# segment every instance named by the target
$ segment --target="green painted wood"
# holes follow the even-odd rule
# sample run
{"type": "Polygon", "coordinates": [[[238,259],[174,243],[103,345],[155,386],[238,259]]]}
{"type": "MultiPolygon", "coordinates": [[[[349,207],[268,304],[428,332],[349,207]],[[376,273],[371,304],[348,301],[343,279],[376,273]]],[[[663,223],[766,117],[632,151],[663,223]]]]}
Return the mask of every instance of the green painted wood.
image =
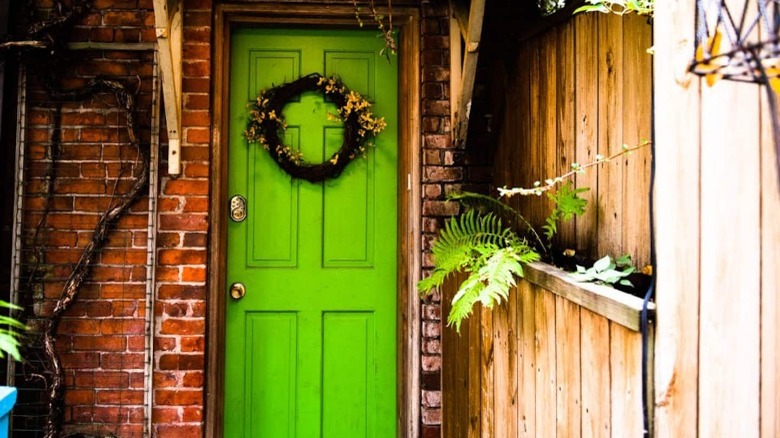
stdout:
{"type": "MultiPolygon", "coordinates": [[[[248,293],[240,302],[228,298],[226,330],[225,437],[396,437],[396,400],[397,96],[397,63],[388,64],[378,53],[376,31],[296,29],[238,29],[232,34],[231,50],[229,160],[229,195],[240,194],[248,199],[248,218],[242,223],[229,222],[226,295],[231,282],[244,282],[248,293]],[[373,101],[375,113],[385,117],[389,124],[365,159],[353,160],[339,178],[319,184],[292,179],[278,167],[259,145],[248,146],[242,136],[247,116],[246,104],[262,89],[314,72],[340,76],[347,85],[373,101]]],[[[341,147],[342,124],[328,120],[327,112],[336,113],[336,107],[316,93],[306,93],[283,109],[288,125],[285,142],[303,152],[306,161],[322,161],[341,147]]]]}

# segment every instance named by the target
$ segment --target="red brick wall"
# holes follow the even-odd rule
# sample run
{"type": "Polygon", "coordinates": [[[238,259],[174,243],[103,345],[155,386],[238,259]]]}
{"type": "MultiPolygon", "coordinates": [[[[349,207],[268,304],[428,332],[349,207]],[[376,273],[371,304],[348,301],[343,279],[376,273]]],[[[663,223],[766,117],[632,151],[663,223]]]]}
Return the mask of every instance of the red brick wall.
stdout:
{"type": "MultiPolygon", "coordinates": [[[[441,224],[443,217],[457,212],[457,205],[443,202],[444,195],[463,179],[462,161],[457,160],[458,152],[453,149],[450,133],[449,56],[449,22],[446,8],[427,3],[423,5],[421,25],[422,47],[421,58],[422,70],[421,79],[423,145],[422,160],[422,191],[423,195],[422,208],[423,251],[424,249],[423,268],[431,268],[432,262],[428,253],[431,240],[441,224]]],[[[421,434],[426,438],[439,436],[441,420],[441,313],[438,295],[422,302],[421,311],[422,322],[421,393],[421,434]]]]}
{"type": "MultiPolygon", "coordinates": [[[[459,212],[458,203],[446,202],[447,194],[464,190],[489,193],[489,184],[492,178],[492,161],[487,130],[485,123],[471,123],[468,145],[464,147],[454,147],[451,139],[450,98],[449,20],[447,6],[441,2],[422,3],[422,110],[423,145],[422,194],[423,267],[424,273],[433,267],[433,260],[430,254],[431,245],[445,219],[459,212]]],[[[421,420],[421,432],[424,438],[440,436],[442,416],[441,407],[441,368],[450,364],[441,364],[441,331],[451,329],[443,327],[439,295],[436,293],[423,300],[421,315],[422,319],[421,420]]],[[[478,85],[475,89],[474,104],[479,105],[481,89],[478,85]]]]}
{"type": "Polygon", "coordinates": [[[209,222],[207,213],[209,204],[210,110],[211,65],[210,61],[212,32],[211,23],[212,2],[207,0],[185,0],[183,62],[183,89],[181,164],[181,176],[171,180],[163,169],[160,189],[158,251],[154,378],[154,427],[158,437],[173,437],[196,436],[202,433],[204,387],[206,291],[209,222]]]}
{"type": "MultiPolygon", "coordinates": [[[[183,62],[182,175],[174,180],[167,176],[164,149],[159,169],[156,286],[153,369],[153,434],[162,437],[196,436],[202,433],[207,262],[209,239],[209,199],[212,0],[185,0],[183,62]]],[[[61,325],[59,343],[68,377],[66,429],[97,434],[111,432],[124,436],[140,436],[143,431],[143,364],[146,275],[146,251],[150,244],[146,231],[148,199],[141,200],[112,234],[80,296],[61,325]]],[[[46,274],[28,288],[31,293],[45,294],[49,304],[58,296],[62,281],[69,273],[107,201],[115,177],[121,168],[119,157],[130,158],[121,126],[124,115],[114,109],[111,97],[103,96],[82,103],[64,105],[62,122],[63,150],[57,169],[52,211],[45,223],[45,259],[41,273],[46,274]]],[[[430,268],[429,243],[445,217],[457,212],[456,205],[444,203],[444,195],[483,175],[473,154],[451,146],[449,111],[449,27],[445,6],[426,2],[421,3],[423,167],[422,225],[425,268],[430,268]]],[[[75,59],[63,66],[64,86],[72,87],[99,73],[119,80],[139,89],[140,120],[144,126],[142,140],[150,141],[152,53],[91,51],[75,55],[75,59]]],[[[51,137],[53,107],[38,83],[32,80],[28,87],[26,196],[25,209],[26,256],[35,252],[31,235],[41,215],[46,163],[45,148],[51,137]]],[[[154,41],[152,0],[94,0],[95,9],[72,32],[73,41],[120,42],[154,41]]],[[[438,295],[422,302],[422,436],[440,436],[441,408],[440,309],[438,295]]],[[[50,305],[38,310],[45,315],[50,305]]]]}
{"type": "MultiPolygon", "coordinates": [[[[53,169],[54,181],[48,216],[44,218],[47,171],[52,162],[51,142],[55,130],[58,104],[50,100],[41,83],[42,76],[54,71],[59,76],[55,86],[69,89],[83,86],[88,80],[99,76],[120,81],[136,94],[140,139],[148,149],[151,136],[153,89],[153,52],[90,51],[71,52],[68,59],[55,64],[49,59],[29,60],[25,124],[25,194],[23,206],[23,246],[20,292],[22,303],[35,299],[33,325],[40,324],[40,318],[49,315],[66,279],[89,241],[99,217],[112,201],[112,194],[128,192],[136,167],[136,151],[129,146],[125,123],[126,115],[111,94],[101,94],[85,100],[61,104],[61,144],[53,169]]],[[[72,307],[65,314],[58,329],[57,345],[65,372],[65,432],[83,432],[97,435],[144,436],[145,307],[147,287],[148,197],[144,197],[116,224],[72,307]]],[[[69,41],[127,42],[154,41],[151,1],[114,1],[96,0],[94,9],[70,32],[69,41]]],[[[40,382],[26,380],[21,372],[39,372],[42,363],[40,353],[32,350],[27,357],[28,363],[16,376],[16,384],[20,386],[20,403],[15,411],[14,430],[18,436],[38,436],[46,410],[40,382]]],[[[51,7],[51,2],[43,0],[37,3],[43,8],[51,7]]]]}
{"type": "MultiPolygon", "coordinates": [[[[47,168],[51,164],[49,147],[58,106],[47,99],[38,82],[31,73],[28,87],[25,174],[23,275],[21,292],[23,302],[33,298],[42,305],[34,306],[35,316],[48,317],[73,266],[90,240],[99,217],[112,201],[112,194],[128,192],[136,166],[135,151],[127,145],[124,111],[117,109],[113,95],[103,94],[85,101],[62,104],[61,144],[54,171],[50,211],[44,219],[47,168]],[[34,232],[40,222],[41,227],[36,239],[34,232]]],[[[144,366],[148,198],[143,198],[116,224],[72,307],[65,314],[59,327],[57,345],[62,357],[67,388],[65,419],[69,429],[99,433],[112,432],[138,437],[142,433],[144,366]]],[[[103,52],[86,52],[76,55],[73,63],[60,66],[66,86],[78,86],[95,74],[111,75],[138,90],[140,133],[147,143],[150,136],[152,89],[151,69],[152,53],[134,54],[103,52]]],[[[33,372],[39,357],[28,358],[33,372]]],[[[26,427],[21,420],[15,423],[15,429],[26,427]]],[[[17,382],[24,387],[26,383],[17,376],[17,382]]]]}

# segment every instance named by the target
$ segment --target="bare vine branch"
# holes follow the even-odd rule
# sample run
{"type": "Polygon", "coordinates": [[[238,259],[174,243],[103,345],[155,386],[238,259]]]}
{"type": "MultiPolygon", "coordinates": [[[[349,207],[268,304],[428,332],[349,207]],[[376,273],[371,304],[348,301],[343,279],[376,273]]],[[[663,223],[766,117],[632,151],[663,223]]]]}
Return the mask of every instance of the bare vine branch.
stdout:
{"type": "Polygon", "coordinates": [[[540,196],[544,192],[550,190],[567,179],[574,177],[577,174],[584,173],[585,170],[591,167],[606,163],[623,155],[627,155],[637,150],[645,147],[651,144],[651,141],[647,140],[635,146],[624,145],[621,150],[607,157],[598,154],[595,161],[582,165],[574,162],[571,166],[571,170],[557,177],[546,179],[543,185],[540,181],[536,181],[533,187],[527,188],[518,187],[510,188],[497,188],[501,197],[510,197],[518,194],[523,196],[532,195],[540,196]]]}
{"type": "Polygon", "coordinates": [[[63,410],[65,385],[61,360],[55,348],[57,329],[63,313],[70,307],[78,295],[79,289],[89,272],[95,258],[105,242],[112,227],[122,215],[128,211],[135,201],[142,197],[147,186],[149,175],[149,162],[148,155],[138,143],[135,101],[133,97],[120,82],[96,78],[83,88],[72,90],[50,90],[51,97],[58,100],[82,100],[98,94],[108,92],[114,95],[118,104],[126,111],[126,127],[131,146],[137,150],[140,158],[133,185],[128,192],[120,196],[118,203],[110,206],[101,216],[94,229],[91,240],[84,249],[78,262],[69,276],[54,309],[48,318],[43,334],[44,351],[49,363],[51,378],[47,381],[49,413],[45,430],[45,438],[55,438],[59,436],[64,416],[63,410]]]}

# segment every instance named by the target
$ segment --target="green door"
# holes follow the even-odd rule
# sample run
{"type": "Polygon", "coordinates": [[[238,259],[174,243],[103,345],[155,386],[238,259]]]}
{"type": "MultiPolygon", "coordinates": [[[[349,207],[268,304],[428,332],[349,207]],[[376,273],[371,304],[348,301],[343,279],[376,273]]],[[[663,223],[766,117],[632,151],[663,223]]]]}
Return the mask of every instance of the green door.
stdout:
{"type": "MultiPolygon", "coordinates": [[[[397,62],[389,63],[380,56],[376,31],[300,29],[238,29],[232,34],[230,79],[229,196],[238,194],[247,198],[248,216],[242,223],[229,221],[226,295],[232,282],[242,282],[247,294],[240,301],[228,297],[226,325],[225,436],[263,438],[292,437],[395,437],[396,429],[397,112],[397,62]],[[247,123],[247,105],[260,91],[314,72],[339,76],[350,89],[360,92],[374,103],[374,114],[385,117],[388,127],[376,138],[376,148],[350,163],[338,178],[315,184],[287,176],[259,144],[248,145],[242,134],[247,123]]],[[[336,113],[336,107],[317,93],[305,93],[282,110],[287,122],[285,143],[300,151],[307,162],[321,162],[340,148],[343,136],[341,123],[328,120],[327,113],[336,113]]]]}

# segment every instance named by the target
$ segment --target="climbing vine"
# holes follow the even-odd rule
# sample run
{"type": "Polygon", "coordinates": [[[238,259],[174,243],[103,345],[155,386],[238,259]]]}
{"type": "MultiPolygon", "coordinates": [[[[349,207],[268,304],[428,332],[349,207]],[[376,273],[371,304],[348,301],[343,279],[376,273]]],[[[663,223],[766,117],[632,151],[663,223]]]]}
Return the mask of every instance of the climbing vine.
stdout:
{"type": "MultiPolygon", "coordinates": [[[[126,129],[128,136],[128,146],[135,151],[135,167],[130,188],[124,193],[118,193],[119,177],[114,182],[113,195],[105,211],[101,214],[89,240],[67,278],[53,309],[38,326],[43,357],[40,369],[27,369],[34,365],[27,362],[25,372],[31,379],[36,379],[44,384],[47,398],[47,413],[44,434],[45,438],[54,438],[60,436],[64,419],[64,406],[65,382],[63,364],[56,348],[58,329],[62,317],[78,298],[81,288],[114,226],[147,191],[149,174],[149,155],[147,146],[139,142],[135,97],[121,81],[97,78],[82,87],[70,89],[60,87],[61,79],[58,75],[60,68],[34,69],[39,76],[49,99],[56,104],[51,137],[47,148],[48,162],[44,177],[44,204],[42,216],[34,228],[31,241],[34,246],[33,264],[23,289],[29,293],[36,288],[35,283],[40,279],[45,247],[39,243],[45,231],[57,175],[57,168],[61,139],[61,109],[63,103],[84,101],[98,96],[111,95],[115,105],[126,113],[126,129]]],[[[61,0],[54,0],[54,17],[32,23],[21,35],[9,35],[0,44],[0,56],[21,56],[22,63],[31,60],[30,55],[34,55],[51,66],[67,61],[67,51],[64,44],[66,31],[90,9],[90,0],[76,0],[70,5],[61,0]]],[[[39,14],[33,3],[28,2],[28,12],[33,18],[39,14]]],[[[27,305],[27,311],[31,313],[30,296],[22,298],[27,305]]]]}

